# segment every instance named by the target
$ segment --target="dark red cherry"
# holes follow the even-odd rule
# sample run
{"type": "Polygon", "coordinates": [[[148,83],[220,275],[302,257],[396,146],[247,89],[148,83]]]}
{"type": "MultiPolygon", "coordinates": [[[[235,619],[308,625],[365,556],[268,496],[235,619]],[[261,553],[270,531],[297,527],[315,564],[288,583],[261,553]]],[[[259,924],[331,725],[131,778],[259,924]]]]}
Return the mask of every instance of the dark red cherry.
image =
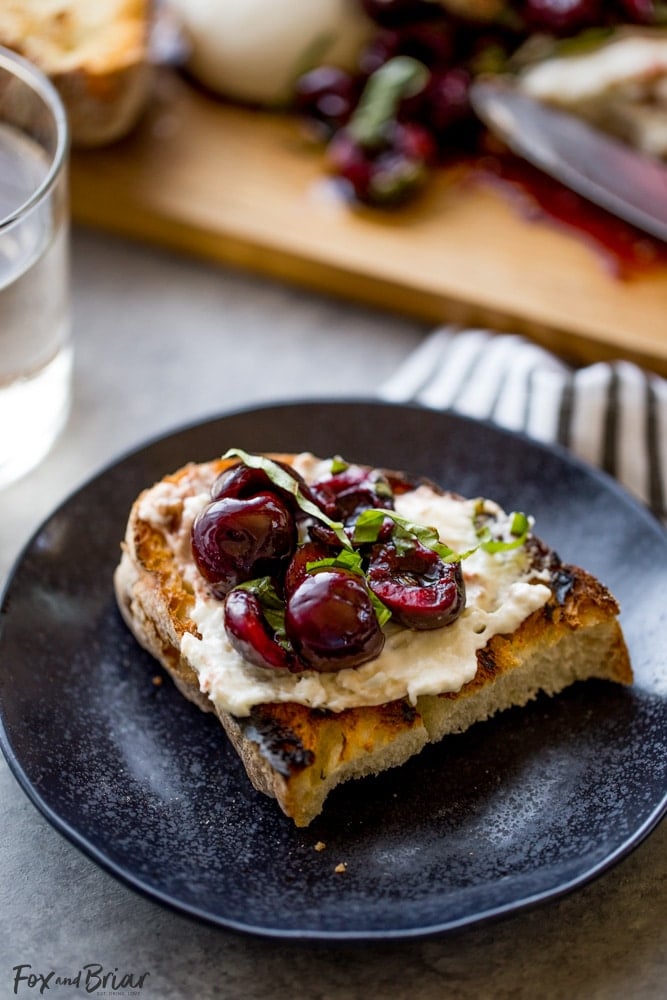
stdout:
{"type": "Polygon", "coordinates": [[[357,103],[361,89],[359,79],[350,73],[338,67],[323,65],[313,69],[299,77],[294,86],[293,104],[295,112],[318,126],[326,137],[348,121],[357,103]]]}
{"type": "Polygon", "coordinates": [[[377,206],[389,207],[402,204],[423,185],[437,156],[437,145],[429,129],[416,122],[393,121],[387,125],[383,141],[379,146],[367,148],[360,144],[347,126],[336,133],[327,148],[327,159],[330,171],[344,179],[358,201],[377,206]]]}
{"type": "Polygon", "coordinates": [[[418,20],[433,19],[439,8],[430,0],[360,0],[362,8],[371,19],[381,26],[401,26],[418,20]]]}
{"type": "Polygon", "coordinates": [[[224,609],[224,619],[225,627],[231,643],[246,661],[265,668],[294,670],[297,664],[294,654],[282,646],[276,639],[263,613],[261,603],[256,594],[244,589],[234,589],[226,597],[224,609]]]}
{"type": "Polygon", "coordinates": [[[449,130],[472,117],[472,109],[469,97],[469,93],[472,80],[469,72],[461,68],[452,68],[432,74],[423,94],[424,113],[429,124],[436,136],[440,137],[449,130]]]}
{"type": "Polygon", "coordinates": [[[340,542],[331,531],[336,548],[332,548],[328,545],[318,540],[309,541],[299,546],[287,567],[283,583],[285,595],[289,596],[303,581],[309,572],[307,568],[309,564],[334,556],[340,547],[340,542]]]}
{"type": "Polygon", "coordinates": [[[432,550],[416,542],[411,546],[398,548],[393,544],[375,545],[372,550],[367,576],[369,586],[377,596],[392,612],[393,617],[401,624],[408,628],[420,630],[433,629],[450,624],[460,615],[465,605],[465,589],[460,562],[446,563],[432,550]]]}
{"type": "Polygon", "coordinates": [[[409,472],[383,469],[383,474],[387,481],[394,496],[400,495],[414,490],[421,486],[427,486],[435,493],[442,494],[442,488],[432,480],[424,476],[418,475],[414,475],[409,472]]]}
{"type": "Polygon", "coordinates": [[[359,59],[361,72],[368,75],[396,55],[407,55],[417,60],[430,69],[451,65],[454,56],[456,39],[451,27],[446,21],[414,22],[403,27],[378,31],[361,53],[359,59]]]}
{"type": "Polygon", "coordinates": [[[620,5],[623,15],[632,22],[635,23],[651,25],[656,21],[656,5],[655,0],[620,0],[620,5]]]}
{"type": "MultiPolygon", "coordinates": [[[[215,480],[211,488],[211,499],[215,500],[230,497],[246,499],[255,496],[260,493],[271,493],[276,495],[292,509],[295,514],[299,513],[294,495],[287,490],[276,485],[264,469],[247,466],[243,463],[239,463],[223,471],[215,480]]],[[[274,460],[274,464],[278,466],[296,482],[302,494],[308,499],[314,500],[305,481],[301,475],[289,465],[281,461],[274,460]]]]}
{"type": "MultiPolygon", "coordinates": [[[[370,467],[358,465],[351,465],[341,471],[311,484],[311,490],[319,505],[329,517],[343,523],[348,529],[352,529],[359,514],[365,510],[372,508],[394,508],[393,491],[384,473],[370,467]]],[[[311,537],[335,548],[337,540],[332,530],[322,523],[314,523],[309,528],[311,537]]],[[[353,533],[349,530],[348,535],[353,533]]]]}
{"type": "Polygon", "coordinates": [[[268,493],[260,493],[248,499],[225,497],[213,501],[203,509],[194,521],[191,536],[193,557],[198,568],[216,596],[222,597],[233,587],[254,577],[277,574],[286,560],[290,558],[296,548],[297,534],[294,518],[285,504],[277,497],[268,493]]]}
{"type": "Polygon", "coordinates": [[[328,166],[332,174],[339,176],[348,184],[353,196],[361,201],[367,200],[373,171],[373,156],[354,139],[346,127],[336,132],[327,147],[326,154],[328,166]]]}
{"type": "Polygon", "coordinates": [[[371,75],[392,58],[399,53],[401,36],[399,31],[389,30],[382,30],[377,32],[361,50],[358,60],[359,71],[362,77],[367,77],[371,75]]]}
{"type": "Polygon", "coordinates": [[[525,0],[523,7],[523,13],[528,27],[533,30],[549,32],[558,35],[568,35],[573,34],[583,28],[597,24],[600,20],[601,8],[600,0],[525,0]]]}
{"type": "Polygon", "coordinates": [[[287,599],[285,619],[286,632],[299,658],[311,668],[323,672],[358,666],[378,656],[384,646],[384,636],[373,608],[368,590],[362,578],[344,569],[329,569],[307,575],[303,581],[287,599]]]}
{"type": "Polygon", "coordinates": [[[345,469],[326,478],[319,480],[311,485],[311,491],[319,504],[328,516],[349,524],[363,509],[382,507],[393,508],[393,492],[387,479],[380,471],[359,465],[349,465],[345,469]]]}
{"type": "Polygon", "coordinates": [[[266,472],[261,469],[254,469],[241,463],[232,466],[220,473],[213,483],[210,493],[212,501],[225,497],[246,498],[261,492],[272,492],[273,486],[266,472]]]}

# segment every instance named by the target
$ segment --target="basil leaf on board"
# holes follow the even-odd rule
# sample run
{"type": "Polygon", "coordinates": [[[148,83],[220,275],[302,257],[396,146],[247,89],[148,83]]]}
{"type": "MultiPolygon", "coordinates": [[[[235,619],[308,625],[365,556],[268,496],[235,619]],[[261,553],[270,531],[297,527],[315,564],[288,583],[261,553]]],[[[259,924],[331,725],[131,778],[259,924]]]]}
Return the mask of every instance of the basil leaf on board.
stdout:
{"type": "Polygon", "coordinates": [[[385,138],[385,131],[389,122],[395,118],[398,107],[403,98],[414,96],[424,89],[430,77],[430,70],[421,62],[408,55],[398,55],[388,60],[370,75],[362,93],[348,127],[353,139],[365,148],[370,149],[380,146],[385,138]]]}

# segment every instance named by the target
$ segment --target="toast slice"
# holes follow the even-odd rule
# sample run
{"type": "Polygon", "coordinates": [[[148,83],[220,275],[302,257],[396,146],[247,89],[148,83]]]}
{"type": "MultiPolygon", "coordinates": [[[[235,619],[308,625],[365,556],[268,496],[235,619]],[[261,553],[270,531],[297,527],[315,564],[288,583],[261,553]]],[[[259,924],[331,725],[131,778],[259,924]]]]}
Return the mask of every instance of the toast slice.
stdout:
{"type": "MultiPolygon", "coordinates": [[[[208,500],[211,484],[231,462],[221,459],[201,464],[189,464],[143,492],[132,505],[114,582],[120,612],[137,639],[163,666],[184,696],[204,710],[216,712],[256,789],[276,799],[281,809],[298,826],[306,826],[320,813],[330,790],[347,779],[373,774],[402,763],[426,746],[509,707],[524,705],[543,691],[551,696],[576,681],[594,677],[630,685],[632,672],[613,595],[587,571],[564,563],[532,533],[509,552],[461,560],[468,593],[466,609],[455,623],[429,632],[430,665],[418,669],[423,634],[388,626],[397,672],[406,671],[406,679],[378,686],[377,663],[322,676],[309,669],[301,676],[240,663],[239,672],[249,677],[251,695],[237,696],[237,681],[215,679],[225,642],[203,655],[207,633],[220,629],[222,601],[211,596],[193,561],[189,535],[194,515],[208,500]],[[329,684],[330,699],[298,695],[304,679],[329,684]],[[496,579],[495,562],[508,581],[505,596],[499,599],[487,581],[496,579]],[[335,698],[342,674],[357,680],[356,689],[335,698]],[[507,617],[516,591],[523,602],[507,617]],[[438,674],[439,660],[450,665],[438,674]],[[476,615],[484,617],[484,625],[475,625],[476,615]],[[462,674],[457,661],[468,664],[462,674]],[[426,679],[434,669],[435,681],[426,679]]],[[[494,526],[506,515],[492,502],[469,501],[428,484],[410,484],[402,495],[409,514],[425,496],[431,512],[442,502],[458,525],[467,523],[471,510],[481,511],[494,526]]],[[[272,456],[294,467],[308,480],[324,465],[310,456],[272,456]]]]}
{"type": "Polygon", "coordinates": [[[0,44],[14,50],[35,64],[49,77],[60,94],[67,112],[72,144],[82,148],[101,146],[121,138],[133,127],[147,103],[151,88],[152,72],[149,57],[150,32],[153,16],[153,0],[4,0],[0,7],[0,44]]]}

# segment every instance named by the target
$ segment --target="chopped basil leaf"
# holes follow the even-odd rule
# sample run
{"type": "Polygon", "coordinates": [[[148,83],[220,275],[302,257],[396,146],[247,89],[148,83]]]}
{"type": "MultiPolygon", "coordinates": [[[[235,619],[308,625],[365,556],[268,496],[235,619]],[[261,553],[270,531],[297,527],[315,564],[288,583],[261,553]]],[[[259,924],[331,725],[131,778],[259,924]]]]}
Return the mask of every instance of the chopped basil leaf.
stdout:
{"type": "Polygon", "coordinates": [[[282,645],[287,646],[288,642],[285,629],[285,604],[278,594],[270,577],[260,577],[239,584],[235,589],[244,589],[254,594],[259,600],[264,617],[274,634],[274,638],[282,645]]]}
{"type": "Polygon", "coordinates": [[[273,484],[292,495],[303,512],[321,521],[334,531],[338,539],[345,548],[352,548],[351,543],[345,532],[343,524],[331,519],[318,507],[304,496],[297,480],[277,463],[264,456],[249,453],[237,448],[231,448],[223,455],[223,459],[234,458],[239,458],[243,464],[251,468],[260,469],[265,472],[273,484]]]}
{"type": "Polygon", "coordinates": [[[374,491],[377,496],[387,499],[393,499],[394,493],[389,483],[384,479],[377,479],[374,484],[374,491]]]}
{"type": "Polygon", "coordinates": [[[514,537],[512,541],[505,541],[493,537],[488,524],[477,533],[480,540],[480,547],[490,554],[509,551],[519,548],[525,543],[530,531],[530,520],[523,512],[513,512],[510,516],[510,534],[514,537]]]}
{"type": "Polygon", "coordinates": [[[377,541],[378,536],[385,519],[385,513],[383,509],[375,508],[370,508],[360,513],[355,522],[353,536],[353,541],[359,544],[370,543],[377,541]]]}
{"type": "Polygon", "coordinates": [[[336,455],[332,458],[331,463],[331,473],[334,475],[343,472],[349,468],[349,463],[344,460],[341,456],[336,455]]]}
{"type": "Polygon", "coordinates": [[[409,546],[415,539],[438,554],[443,561],[457,561],[465,557],[468,553],[461,555],[456,553],[448,546],[440,541],[437,529],[416,523],[400,515],[396,511],[382,508],[374,508],[363,511],[356,520],[353,536],[353,541],[359,544],[376,542],[386,518],[390,519],[394,524],[394,531],[391,539],[399,548],[409,546]]]}
{"type": "Polygon", "coordinates": [[[406,547],[415,539],[425,546],[436,552],[444,562],[455,562],[464,560],[480,548],[489,553],[496,553],[513,550],[524,544],[530,529],[529,521],[525,514],[516,512],[512,515],[511,528],[512,534],[516,536],[512,541],[504,541],[492,538],[489,528],[485,526],[478,534],[481,543],[462,553],[458,553],[440,541],[438,533],[435,528],[412,522],[391,510],[374,508],[362,512],[356,520],[353,536],[353,541],[358,544],[377,542],[385,518],[391,519],[395,526],[392,539],[397,548],[406,547]]]}
{"type": "Polygon", "coordinates": [[[362,559],[359,553],[350,549],[344,549],[338,555],[307,563],[306,568],[307,572],[314,572],[320,569],[333,568],[342,568],[358,574],[363,575],[362,559]]]}
{"type": "Polygon", "coordinates": [[[380,626],[384,626],[392,617],[392,612],[377,596],[369,586],[368,591],[370,599],[380,626]]]}
{"type": "Polygon", "coordinates": [[[514,550],[522,546],[526,539],[526,535],[523,535],[510,542],[492,538],[481,543],[480,546],[485,552],[492,554],[514,550]]]}

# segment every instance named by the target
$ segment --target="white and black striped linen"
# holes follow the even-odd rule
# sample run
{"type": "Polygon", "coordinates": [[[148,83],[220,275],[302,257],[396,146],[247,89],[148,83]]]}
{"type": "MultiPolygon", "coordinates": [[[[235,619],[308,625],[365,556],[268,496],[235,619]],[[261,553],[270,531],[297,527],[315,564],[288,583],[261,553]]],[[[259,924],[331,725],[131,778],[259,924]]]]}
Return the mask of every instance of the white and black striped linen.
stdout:
{"type": "Polygon", "coordinates": [[[379,388],[381,399],[398,402],[416,402],[432,408],[446,409],[472,417],[490,420],[505,428],[524,433],[540,441],[561,444],[588,463],[604,469],[653,510],[657,517],[667,522],[667,381],[626,361],[601,362],[575,371],[545,350],[519,336],[500,334],[481,329],[459,330],[449,327],[436,330],[411,354],[395,374],[379,388]]]}

